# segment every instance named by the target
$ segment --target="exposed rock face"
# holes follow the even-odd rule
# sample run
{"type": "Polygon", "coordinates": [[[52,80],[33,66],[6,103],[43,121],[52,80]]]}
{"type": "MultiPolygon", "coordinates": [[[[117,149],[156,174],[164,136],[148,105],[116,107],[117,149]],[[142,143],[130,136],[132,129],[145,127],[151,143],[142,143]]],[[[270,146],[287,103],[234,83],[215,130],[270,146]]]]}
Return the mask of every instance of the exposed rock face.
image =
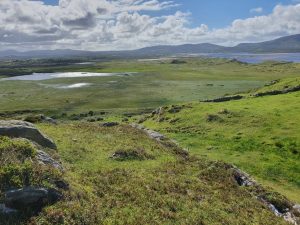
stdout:
{"type": "Polygon", "coordinates": [[[257,190],[254,196],[258,199],[265,205],[277,216],[284,218],[284,220],[292,224],[296,225],[300,224],[300,223],[298,215],[300,215],[300,206],[298,205],[294,205],[286,199],[283,199],[284,203],[279,203],[279,204],[268,199],[267,194],[263,188],[253,179],[246,173],[237,168],[233,166],[232,165],[234,179],[235,179],[238,184],[238,185],[246,187],[252,187],[252,190],[257,190]],[[284,207],[280,206],[284,204],[284,207]]]}
{"type": "Polygon", "coordinates": [[[38,150],[37,152],[37,156],[36,156],[38,161],[42,164],[47,165],[49,165],[53,167],[62,171],[63,171],[63,168],[61,164],[56,161],[49,155],[43,151],[42,150],[38,150]]]}
{"type": "Polygon", "coordinates": [[[235,179],[240,186],[246,186],[246,187],[255,185],[256,181],[251,179],[249,175],[246,173],[242,171],[237,168],[234,168],[234,170],[233,174],[235,179]]]}
{"type": "Polygon", "coordinates": [[[258,93],[253,95],[256,97],[259,97],[271,95],[275,95],[284,94],[292,92],[300,91],[300,84],[299,86],[295,86],[295,87],[288,88],[281,90],[276,90],[264,92],[258,93]]]}
{"type": "Polygon", "coordinates": [[[56,190],[54,189],[39,188],[29,187],[28,187],[20,189],[14,190],[9,191],[5,193],[5,198],[4,200],[5,206],[14,209],[23,210],[29,207],[33,209],[37,209],[38,210],[47,205],[49,205],[53,204],[61,199],[62,199],[62,194],[56,190]]]}
{"type": "Polygon", "coordinates": [[[158,141],[161,141],[165,139],[165,136],[161,134],[158,132],[148,129],[147,129],[144,127],[140,125],[134,124],[131,125],[131,126],[138,129],[143,131],[147,134],[148,134],[149,137],[158,141]]]}
{"type": "Polygon", "coordinates": [[[57,148],[54,142],[50,139],[41,133],[38,129],[34,127],[34,125],[28,122],[14,120],[11,120],[7,121],[0,121],[0,135],[18,138],[25,138],[35,142],[43,147],[54,149],[58,149],[57,148]]]}
{"type": "Polygon", "coordinates": [[[209,100],[205,100],[202,102],[223,102],[235,100],[239,100],[243,98],[243,96],[239,95],[236,95],[232,96],[226,96],[214,99],[209,100]]]}

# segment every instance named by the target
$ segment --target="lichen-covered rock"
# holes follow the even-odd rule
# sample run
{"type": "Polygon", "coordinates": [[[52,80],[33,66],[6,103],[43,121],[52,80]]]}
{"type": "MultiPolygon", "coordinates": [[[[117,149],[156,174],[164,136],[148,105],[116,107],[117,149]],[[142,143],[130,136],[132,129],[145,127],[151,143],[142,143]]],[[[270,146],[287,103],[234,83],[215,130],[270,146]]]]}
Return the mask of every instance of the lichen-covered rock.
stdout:
{"type": "Polygon", "coordinates": [[[37,151],[37,155],[36,157],[39,162],[44,165],[49,165],[55,168],[61,170],[59,171],[63,171],[63,168],[61,164],[55,160],[49,155],[45,152],[41,150],[39,150],[37,151]]]}
{"type": "Polygon", "coordinates": [[[10,120],[6,121],[1,119],[0,124],[0,134],[1,136],[5,136],[19,138],[25,138],[35,142],[43,147],[54,149],[56,149],[57,148],[54,142],[43,134],[32,124],[28,122],[21,121],[15,120],[10,120]]]}

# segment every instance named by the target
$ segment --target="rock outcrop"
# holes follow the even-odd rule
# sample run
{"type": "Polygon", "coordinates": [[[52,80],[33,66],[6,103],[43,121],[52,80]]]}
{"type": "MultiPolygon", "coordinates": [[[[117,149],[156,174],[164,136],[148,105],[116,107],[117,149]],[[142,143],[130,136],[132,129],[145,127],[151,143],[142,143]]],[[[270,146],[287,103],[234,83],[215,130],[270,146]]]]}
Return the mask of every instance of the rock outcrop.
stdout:
{"type": "Polygon", "coordinates": [[[264,92],[262,92],[254,94],[254,97],[261,97],[270,95],[274,95],[285,94],[292,92],[300,91],[300,85],[298,86],[293,87],[282,89],[284,90],[275,90],[264,92]]]}
{"type": "Polygon", "coordinates": [[[13,209],[22,210],[26,210],[28,207],[32,209],[39,210],[44,206],[53,204],[62,199],[62,194],[56,190],[54,189],[40,188],[30,187],[26,187],[24,188],[15,190],[7,191],[5,194],[4,202],[6,207],[13,209]]]}
{"type": "Polygon", "coordinates": [[[60,163],[53,159],[50,155],[45,152],[41,150],[39,150],[37,151],[37,155],[36,157],[39,162],[44,165],[48,165],[60,170],[61,171],[63,171],[63,167],[60,163]]]}
{"type": "Polygon", "coordinates": [[[207,100],[201,101],[204,102],[215,102],[215,103],[219,102],[223,102],[235,100],[239,100],[243,98],[243,96],[239,95],[234,95],[232,96],[226,96],[214,99],[207,100]]]}
{"type": "Polygon", "coordinates": [[[41,146],[46,148],[57,149],[57,148],[54,142],[50,139],[44,135],[32,124],[28,122],[21,121],[15,120],[10,120],[6,121],[2,120],[1,122],[0,120],[0,136],[5,136],[17,138],[24,138],[32,141],[40,145],[41,146]]]}
{"type": "Polygon", "coordinates": [[[105,122],[107,123],[102,123],[101,126],[104,127],[112,127],[117,126],[120,124],[117,122],[105,122]]]}
{"type": "Polygon", "coordinates": [[[270,200],[268,196],[270,193],[265,190],[258,182],[253,179],[246,173],[242,171],[234,166],[229,166],[232,168],[233,172],[234,179],[235,179],[239,186],[249,187],[250,192],[259,200],[266,206],[277,216],[284,218],[284,220],[294,225],[296,225],[300,224],[300,217],[299,219],[300,211],[300,207],[299,205],[295,205],[284,197],[282,196],[279,197],[279,200],[270,200]]]}
{"type": "Polygon", "coordinates": [[[165,138],[166,137],[158,132],[148,129],[141,125],[133,124],[131,124],[131,126],[137,129],[144,131],[149,137],[158,141],[161,141],[165,139],[165,138]]]}

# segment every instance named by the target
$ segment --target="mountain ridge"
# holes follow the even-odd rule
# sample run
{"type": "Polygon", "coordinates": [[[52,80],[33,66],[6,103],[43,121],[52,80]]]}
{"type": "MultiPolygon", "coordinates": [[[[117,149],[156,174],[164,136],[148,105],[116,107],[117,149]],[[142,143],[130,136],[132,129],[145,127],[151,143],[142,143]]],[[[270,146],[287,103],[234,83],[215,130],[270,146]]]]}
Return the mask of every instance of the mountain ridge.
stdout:
{"type": "Polygon", "coordinates": [[[229,47],[208,43],[193,44],[171,45],[161,45],[146,47],[134,50],[110,51],[94,51],[74,50],[68,49],[46,50],[37,50],[22,52],[12,50],[0,51],[0,58],[10,58],[14,59],[23,58],[48,58],[71,57],[104,58],[130,58],[166,56],[181,54],[190,54],[213,53],[300,53],[300,33],[295,35],[285,36],[273,40],[255,43],[241,43],[233,47],[229,47]]]}

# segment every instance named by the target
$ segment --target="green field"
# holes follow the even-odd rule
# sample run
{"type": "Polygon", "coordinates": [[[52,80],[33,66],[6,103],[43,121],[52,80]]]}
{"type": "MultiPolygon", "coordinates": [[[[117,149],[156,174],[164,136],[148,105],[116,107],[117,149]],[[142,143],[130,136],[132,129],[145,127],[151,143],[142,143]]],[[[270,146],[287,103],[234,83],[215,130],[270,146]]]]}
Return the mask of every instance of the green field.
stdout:
{"type": "MultiPolygon", "coordinates": [[[[155,108],[159,106],[164,105],[217,97],[223,95],[246,91],[263,86],[268,81],[284,77],[294,77],[299,75],[300,68],[300,64],[294,64],[266,63],[258,65],[250,65],[223,59],[184,59],[188,63],[182,64],[172,64],[170,60],[160,61],[141,62],[135,60],[103,62],[93,65],[85,66],[81,68],[78,65],[73,67],[68,66],[64,67],[51,67],[51,71],[71,71],[100,72],[137,72],[137,75],[122,77],[101,77],[57,79],[42,81],[0,81],[0,99],[1,111],[32,110],[52,111],[54,114],[63,112],[70,113],[74,113],[85,112],[90,110],[127,111],[148,108],[155,108]],[[72,89],[57,89],[54,85],[65,85],[79,83],[92,83],[92,86],[72,89]]],[[[49,72],[49,69],[35,67],[22,69],[28,71],[49,72]]],[[[4,69],[0,70],[0,75],[6,76],[4,69]]]]}

